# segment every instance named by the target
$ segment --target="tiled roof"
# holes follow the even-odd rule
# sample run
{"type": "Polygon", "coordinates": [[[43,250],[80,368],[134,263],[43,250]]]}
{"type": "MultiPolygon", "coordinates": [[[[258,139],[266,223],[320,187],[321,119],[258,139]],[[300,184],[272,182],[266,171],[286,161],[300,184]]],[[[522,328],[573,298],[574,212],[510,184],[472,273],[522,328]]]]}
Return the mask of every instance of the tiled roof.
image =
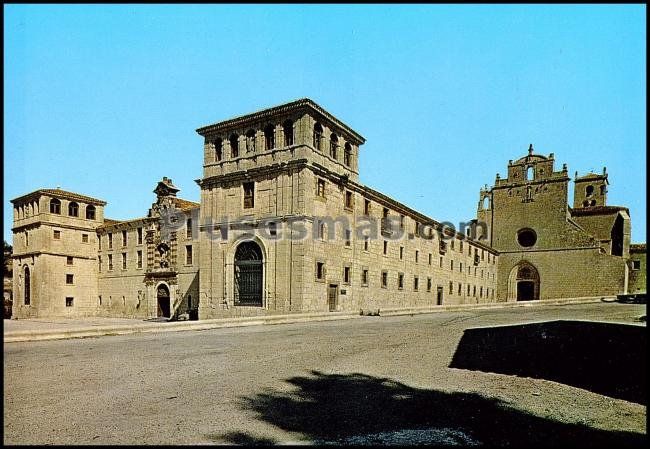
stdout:
{"type": "Polygon", "coordinates": [[[365,143],[365,138],[339,120],[309,98],[304,98],[298,100],[276,106],[241,116],[236,117],[210,125],[199,128],[195,131],[200,135],[204,135],[211,132],[215,132],[243,125],[252,122],[267,119],[272,116],[293,110],[304,108],[308,109],[317,115],[332,123],[347,133],[352,137],[357,140],[356,144],[361,144],[365,143]]]}
{"type": "Polygon", "coordinates": [[[35,197],[45,195],[76,201],[80,201],[88,203],[102,206],[107,205],[105,201],[95,198],[59,189],[39,189],[30,193],[17,198],[11,200],[12,203],[21,202],[21,200],[27,199],[29,197],[35,197]]]}
{"type": "Polygon", "coordinates": [[[179,198],[174,198],[174,202],[176,207],[184,211],[194,209],[200,207],[200,203],[195,202],[179,198]]]}
{"type": "Polygon", "coordinates": [[[629,215],[629,210],[627,207],[617,206],[594,206],[590,207],[576,208],[571,209],[571,215],[575,216],[594,215],[605,215],[615,213],[619,211],[626,211],[629,215]]]}

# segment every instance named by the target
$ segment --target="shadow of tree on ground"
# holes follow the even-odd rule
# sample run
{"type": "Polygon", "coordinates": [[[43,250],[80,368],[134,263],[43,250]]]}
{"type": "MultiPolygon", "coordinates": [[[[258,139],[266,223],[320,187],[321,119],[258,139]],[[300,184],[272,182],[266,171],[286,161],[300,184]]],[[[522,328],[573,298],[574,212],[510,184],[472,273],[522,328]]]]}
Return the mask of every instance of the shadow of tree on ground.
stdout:
{"type": "MultiPolygon", "coordinates": [[[[310,377],[293,377],[286,381],[298,389],[289,393],[271,390],[241,400],[241,407],[256,412],[258,418],[285,431],[299,433],[307,440],[315,443],[370,444],[429,444],[439,446],[480,444],[484,446],[534,447],[564,446],[579,447],[641,447],[645,441],[645,435],[631,432],[608,431],[572,423],[565,423],[538,417],[510,407],[499,399],[487,398],[475,393],[447,392],[411,387],[393,380],[361,374],[327,374],[312,370],[310,377]],[[385,438],[386,434],[401,435],[408,429],[413,431],[430,429],[429,440],[413,439],[414,431],[398,439],[385,438]]],[[[255,437],[244,432],[234,432],[211,438],[236,444],[262,445],[275,443],[273,439],[255,437]]]]}
{"type": "Polygon", "coordinates": [[[465,330],[449,367],[546,379],[577,387],[608,396],[638,403],[643,405],[647,404],[647,339],[645,326],[602,322],[559,320],[537,323],[469,329],[465,330]]]}

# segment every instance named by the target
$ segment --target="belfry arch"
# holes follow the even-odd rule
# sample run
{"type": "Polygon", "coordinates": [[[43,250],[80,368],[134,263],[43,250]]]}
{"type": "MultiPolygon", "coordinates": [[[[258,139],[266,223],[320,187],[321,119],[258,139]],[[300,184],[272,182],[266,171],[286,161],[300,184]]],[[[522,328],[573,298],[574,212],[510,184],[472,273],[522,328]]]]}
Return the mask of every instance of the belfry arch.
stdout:
{"type": "Polygon", "coordinates": [[[535,266],[526,261],[522,261],[513,267],[509,274],[508,283],[508,301],[527,301],[540,299],[540,280],[539,273],[535,266]]]}

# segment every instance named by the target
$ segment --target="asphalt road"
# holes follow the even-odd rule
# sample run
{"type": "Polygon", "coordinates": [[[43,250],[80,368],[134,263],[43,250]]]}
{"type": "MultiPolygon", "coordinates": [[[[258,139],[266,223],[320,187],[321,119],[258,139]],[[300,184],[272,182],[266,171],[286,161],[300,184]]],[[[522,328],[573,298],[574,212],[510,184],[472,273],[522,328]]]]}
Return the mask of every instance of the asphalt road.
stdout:
{"type": "Polygon", "coordinates": [[[4,344],[4,444],[190,444],[241,443],[245,444],[300,443],[404,444],[563,445],[596,446],[615,443],[637,446],[646,435],[646,406],[553,381],[448,367],[465,329],[552,320],[591,320],[636,323],[635,318],[645,313],[645,305],[594,304],[520,308],[470,312],[451,312],[399,317],[367,317],[351,320],[38,342],[4,344]]]}

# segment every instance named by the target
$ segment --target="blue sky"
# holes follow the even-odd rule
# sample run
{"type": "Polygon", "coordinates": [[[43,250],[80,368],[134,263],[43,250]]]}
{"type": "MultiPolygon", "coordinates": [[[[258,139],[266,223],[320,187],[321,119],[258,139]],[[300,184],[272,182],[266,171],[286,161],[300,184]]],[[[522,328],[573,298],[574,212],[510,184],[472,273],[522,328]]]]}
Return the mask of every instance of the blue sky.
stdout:
{"type": "Polygon", "coordinates": [[[144,216],[154,199],[153,188],[162,175],[171,177],[185,199],[199,200],[200,192],[194,180],[202,175],[202,139],[194,130],[201,126],[303,97],[311,98],[368,139],[360,155],[360,181],[438,220],[456,223],[474,218],[480,186],[493,184],[497,172],[504,176],[508,160],[524,156],[530,142],[540,154],[555,153],[557,170],[566,162],[570,173],[607,170],[610,178],[608,203],[630,207],[633,242],[646,241],[646,5],[407,5],[108,5],[4,5],[4,238],[11,242],[12,213],[10,199],[39,188],[59,187],[107,200],[106,216],[120,220],[144,216]]]}

